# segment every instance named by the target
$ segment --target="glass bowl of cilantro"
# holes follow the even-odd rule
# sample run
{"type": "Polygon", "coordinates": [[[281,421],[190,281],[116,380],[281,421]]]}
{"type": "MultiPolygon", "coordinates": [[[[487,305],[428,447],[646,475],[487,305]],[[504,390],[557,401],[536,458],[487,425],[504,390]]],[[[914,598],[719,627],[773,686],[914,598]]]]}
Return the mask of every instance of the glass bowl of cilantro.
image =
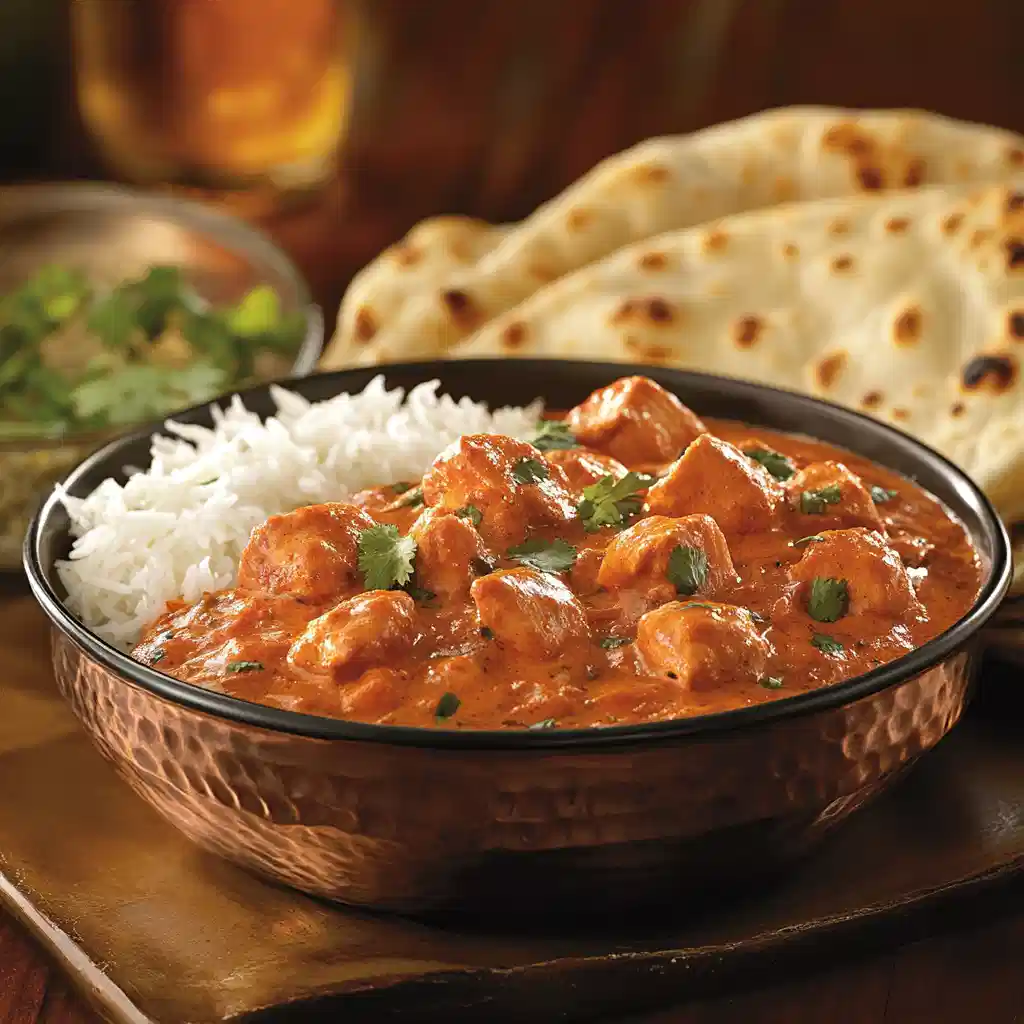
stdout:
{"type": "Polygon", "coordinates": [[[20,569],[22,538],[35,505],[55,481],[92,450],[119,433],[162,421],[178,410],[249,385],[283,377],[305,375],[314,368],[323,346],[323,323],[304,281],[290,260],[259,231],[234,218],[189,201],[88,184],[5,186],[0,196],[0,570],[20,569]]]}

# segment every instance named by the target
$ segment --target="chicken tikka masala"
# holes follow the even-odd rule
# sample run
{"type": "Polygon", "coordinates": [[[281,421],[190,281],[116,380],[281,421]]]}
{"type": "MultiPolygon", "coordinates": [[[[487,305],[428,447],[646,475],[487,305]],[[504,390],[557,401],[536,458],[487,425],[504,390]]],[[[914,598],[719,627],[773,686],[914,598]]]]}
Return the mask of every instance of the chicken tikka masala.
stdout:
{"type": "Polygon", "coordinates": [[[945,630],[968,610],[978,593],[981,566],[963,527],[942,504],[915,484],[863,458],[817,441],[727,421],[702,421],[669,392],[645,377],[628,377],[599,390],[561,419],[545,419],[532,443],[500,435],[468,435],[439,456],[422,479],[376,487],[342,502],[312,505],[270,518],[255,529],[240,559],[236,587],[170,605],[133,651],[134,658],[182,680],[277,708],[373,723],[484,729],[545,729],[649,722],[738,708],[836,683],[899,657],[945,630]]]}

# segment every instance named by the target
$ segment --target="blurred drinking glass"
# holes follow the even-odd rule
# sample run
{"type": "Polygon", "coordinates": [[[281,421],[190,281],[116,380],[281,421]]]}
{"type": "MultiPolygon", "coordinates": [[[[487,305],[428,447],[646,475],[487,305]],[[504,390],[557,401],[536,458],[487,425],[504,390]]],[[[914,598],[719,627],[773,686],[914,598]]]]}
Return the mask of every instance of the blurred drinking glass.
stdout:
{"type": "Polygon", "coordinates": [[[350,46],[344,0],[71,0],[77,95],[83,121],[104,160],[119,178],[142,184],[160,183],[216,191],[284,196],[314,191],[331,177],[349,113],[351,86],[346,47],[350,46]]]}

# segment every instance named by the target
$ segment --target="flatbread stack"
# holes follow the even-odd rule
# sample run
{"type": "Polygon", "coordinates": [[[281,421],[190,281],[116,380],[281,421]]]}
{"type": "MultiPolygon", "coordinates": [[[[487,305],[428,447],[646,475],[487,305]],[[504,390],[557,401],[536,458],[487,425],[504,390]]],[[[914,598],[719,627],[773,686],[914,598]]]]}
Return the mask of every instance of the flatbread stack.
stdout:
{"type": "MultiPolygon", "coordinates": [[[[984,487],[1009,525],[1024,521],[1024,137],[923,112],[869,112],[800,108],[768,112],[684,137],[651,140],[608,160],[518,225],[494,226],[465,218],[437,218],[420,225],[355,278],[343,302],[336,335],[324,359],[327,367],[440,356],[554,357],[644,362],[719,373],[812,393],[872,414],[914,434],[955,460],[984,487]]],[[[1024,648],[1024,613],[1006,607],[1010,646],[1024,648]]],[[[1024,572],[1014,588],[1024,594],[1024,572]]]]}

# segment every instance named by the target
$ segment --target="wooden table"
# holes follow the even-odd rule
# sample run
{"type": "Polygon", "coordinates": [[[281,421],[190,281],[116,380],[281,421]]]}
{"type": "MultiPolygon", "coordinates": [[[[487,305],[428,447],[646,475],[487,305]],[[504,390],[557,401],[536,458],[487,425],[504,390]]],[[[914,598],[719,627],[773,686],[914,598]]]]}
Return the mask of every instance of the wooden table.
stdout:
{"type": "MultiPolygon", "coordinates": [[[[948,931],[898,949],[881,952],[851,964],[797,978],[778,979],[746,992],[699,1001],[628,1022],[632,1024],[802,1024],[877,1024],[884,1021],[894,1024],[958,1024],[970,1020],[993,1024],[1024,1024],[1024,996],[1021,992],[1020,954],[1024,951],[1024,886],[1018,886],[1004,902],[998,919],[965,923],[960,916],[948,931]]],[[[0,1024],[90,1024],[98,1019],[77,997],[62,974],[19,926],[0,912],[0,1024]]],[[[0,586],[0,621],[25,623],[26,617],[38,614],[23,586],[0,586]]],[[[23,671],[36,658],[27,659],[22,655],[5,660],[9,671],[23,671]]],[[[14,644],[19,631],[0,632],[0,646],[14,644]]]]}

